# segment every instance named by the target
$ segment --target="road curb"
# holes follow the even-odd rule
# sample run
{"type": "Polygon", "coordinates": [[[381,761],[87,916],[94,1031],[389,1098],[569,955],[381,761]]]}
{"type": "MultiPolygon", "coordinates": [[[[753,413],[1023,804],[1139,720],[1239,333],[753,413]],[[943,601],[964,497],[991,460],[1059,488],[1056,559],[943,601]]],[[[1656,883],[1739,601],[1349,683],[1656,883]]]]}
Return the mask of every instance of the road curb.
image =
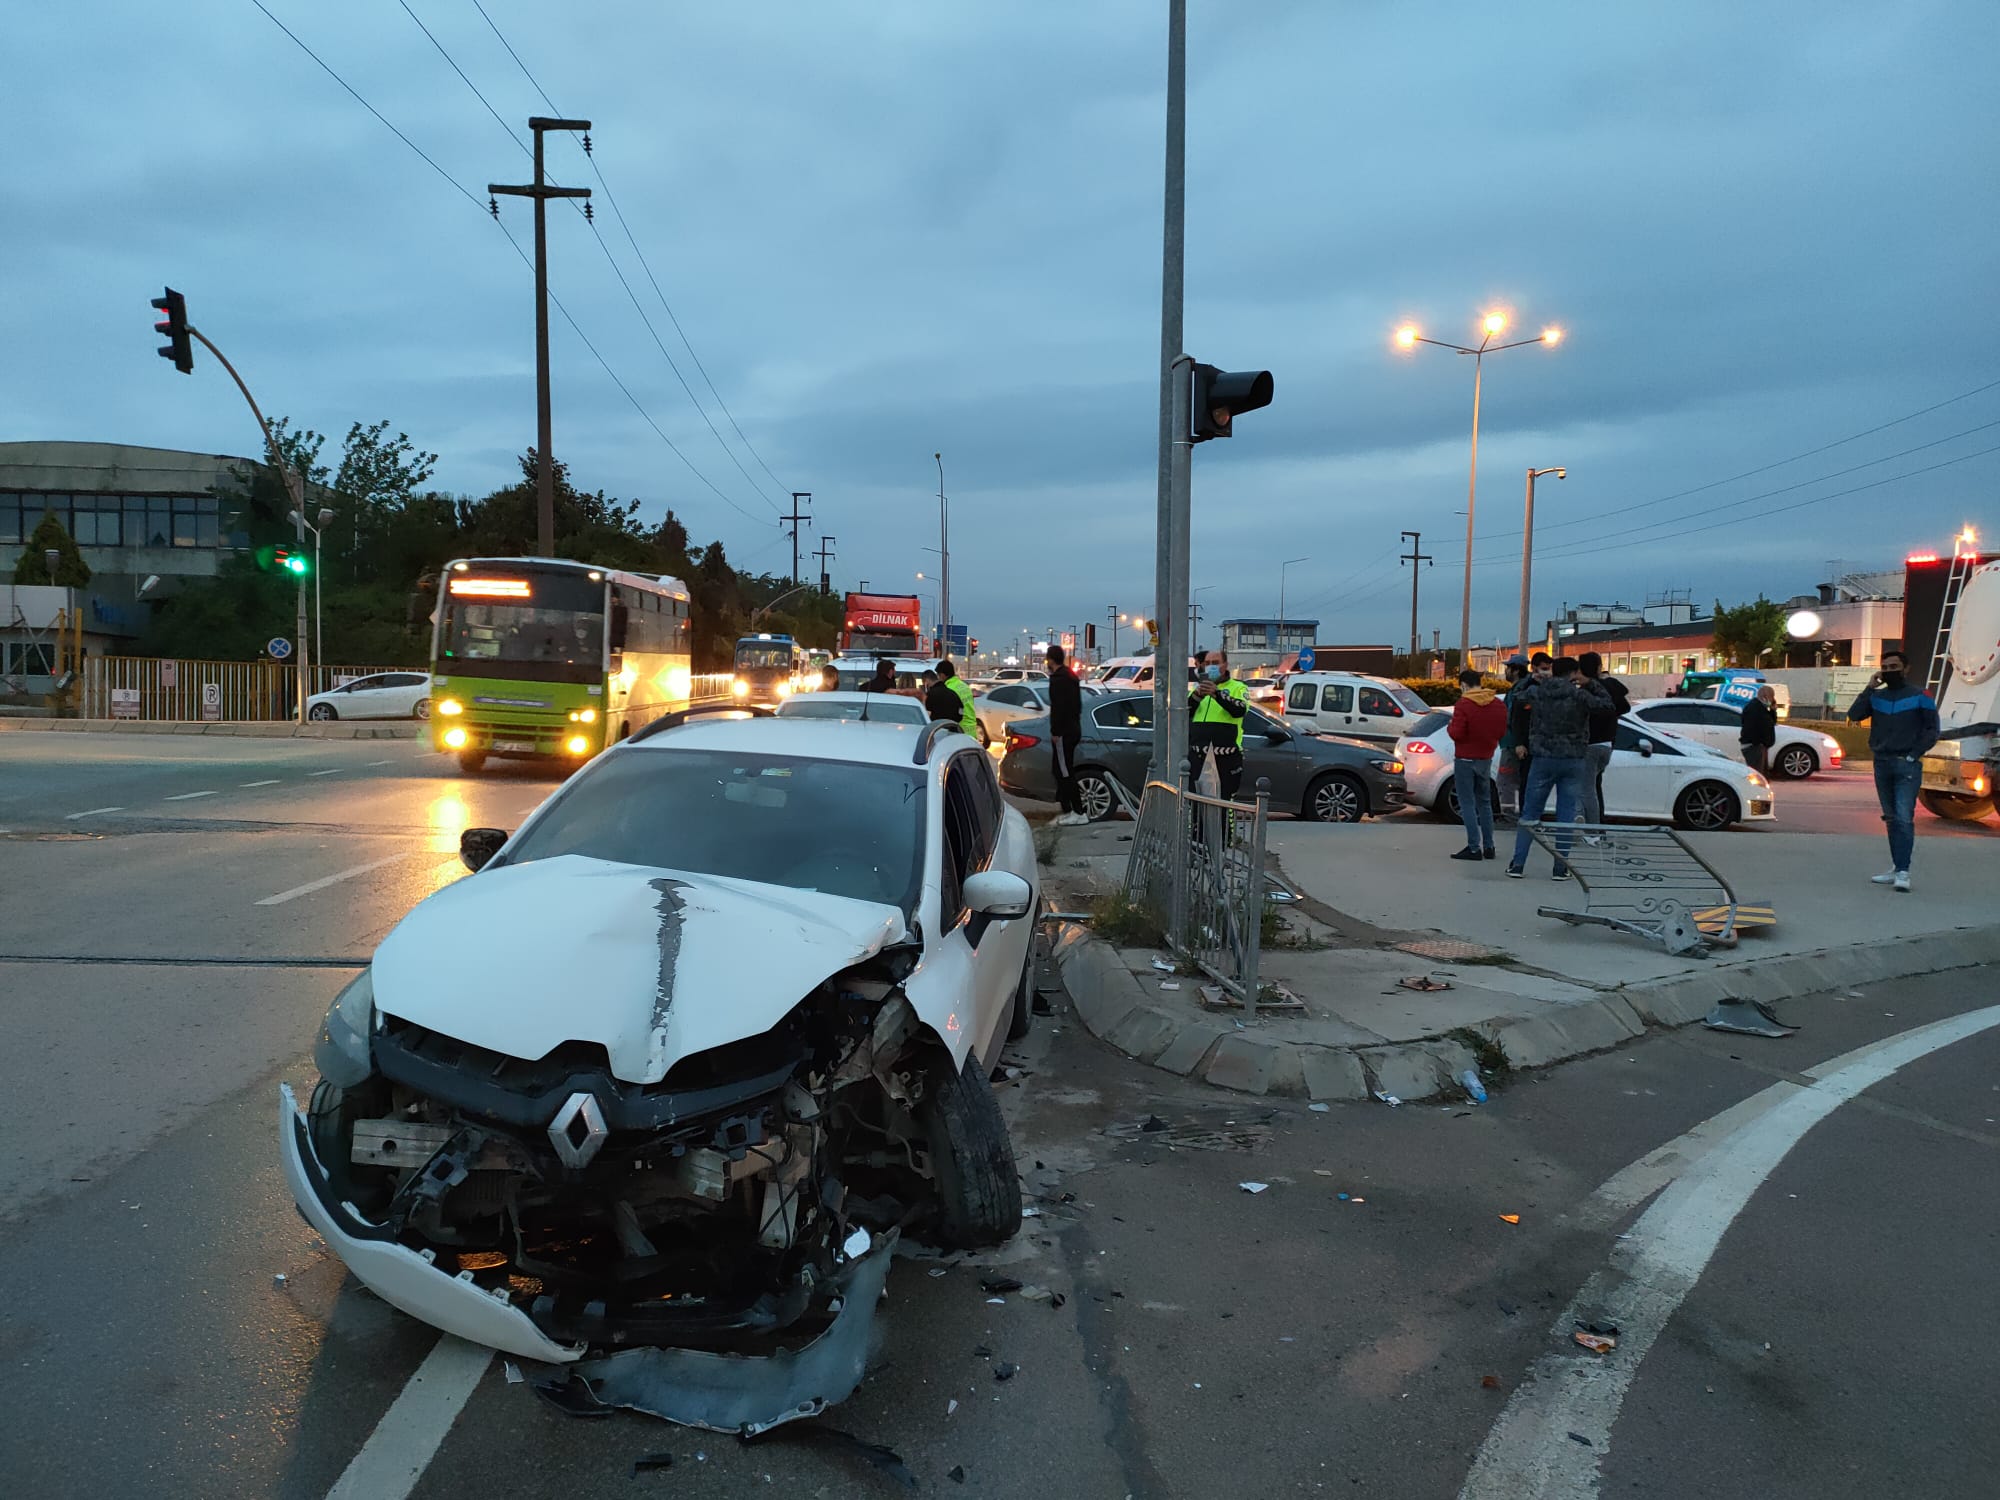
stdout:
{"type": "Polygon", "coordinates": [[[318,722],[302,726],[290,723],[262,722],[149,721],[136,720],[31,718],[0,716],[0,732],[35,732],[196,735],[243,738],[346,740],[421,740],[428,726],[420,721],[318,722]]]}
{"type": "Polygon", "coordinates": [[[1698,1023],[1724,997],[1780,1002],[1796,995],[2000,963],[2000,924],[1727,963],[1695,974],[1613,988],[1592,1000],[1562,1005],[1542,1015],[1491,1021],[1416,1041],[1358,1046],[1331,1046],[1277,1040],[1231,1019],[1179,1014],[1156,1005],[1118,952],[1077,922],[1060,928],[1052,951],[1079,1016],[1091,1033],[1140,1062],[1237,1092],[1308,1097],[1316,1101],[1360,1100],[1378,1090],[1409,1101],[1457,1091],[1456,1076],[1479,1059],[1464,1037],[1467,1030],[1498,1050],[1511,1068],[1540,1067],[1611,1049],[1648,1032],[1698,1023]]]}

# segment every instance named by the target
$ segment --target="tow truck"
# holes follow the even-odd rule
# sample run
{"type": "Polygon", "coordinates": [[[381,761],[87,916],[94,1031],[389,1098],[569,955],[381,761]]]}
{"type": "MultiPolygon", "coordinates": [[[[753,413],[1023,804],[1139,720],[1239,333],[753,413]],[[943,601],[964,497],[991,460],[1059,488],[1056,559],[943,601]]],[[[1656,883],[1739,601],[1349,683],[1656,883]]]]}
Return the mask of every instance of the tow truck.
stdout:
{"type": "Polygon", "coordinates": [[[1931,814],[1954,821],[1978,821],[1994,814],[1996,784],[2000,784],[2000,554],[1980,553],[1976,531],[1968,524],[1955,539],[1949,560],[1928,553],[1910,557],[1906,565],[1904,641],[1911,648],[1929,632],[1933,646],[1922,666],[1927,689],[1939,707],[1940,741],[1923,760],[1919,799],[1931,814]]]}

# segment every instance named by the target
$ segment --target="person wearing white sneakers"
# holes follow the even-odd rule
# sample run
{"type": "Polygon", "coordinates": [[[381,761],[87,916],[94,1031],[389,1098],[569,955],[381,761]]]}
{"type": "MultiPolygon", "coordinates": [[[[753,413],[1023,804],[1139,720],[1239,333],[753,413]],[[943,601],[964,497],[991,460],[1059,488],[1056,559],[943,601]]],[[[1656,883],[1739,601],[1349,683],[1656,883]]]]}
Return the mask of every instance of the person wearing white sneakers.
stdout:
{"type": "Polygon", "coordinates": [[[1046,652],[1049,701],[1049,723],[1058,796],[1062,811],[1055,821],[1062,826],[1086,825],[1091,820],[1083,809],[1074,768],[1074,758],[1081,741],[1081,695],[1079,680],[1066,663],[1066,654],[1060,645],[1051,645],[1046,652]]]}
{"type": "Polygon", "coordinates": [[[1922,776],[1922,758],[1939,740],[1940,726],[1936,703],[1925,690],[1907,681],[1905,656],[1893,649],[1883,654],[1881,669],[1848,710],[1850,722],[1868,722],[1875,783],[1890,848],[1892,867],[1870,879],[1904,893],[1911,889],[1910,869],[1914,846],[1914,811],[1922,776]]]}

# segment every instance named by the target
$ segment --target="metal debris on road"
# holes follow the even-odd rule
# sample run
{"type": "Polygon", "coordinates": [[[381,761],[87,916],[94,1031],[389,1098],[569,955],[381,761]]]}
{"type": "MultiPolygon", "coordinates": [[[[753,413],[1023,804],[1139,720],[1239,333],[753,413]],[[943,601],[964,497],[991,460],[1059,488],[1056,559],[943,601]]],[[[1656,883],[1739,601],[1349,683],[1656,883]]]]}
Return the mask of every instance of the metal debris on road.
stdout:
{"type": "Polygon", "coordinates": [[[1794,1035],[1799,1028],[1782,1023],[1769,1006],[1759,1000],[1725,999],[1716,1005],[1702,1023],[1708,1029],[1780,1039],[1794,1035]]]}

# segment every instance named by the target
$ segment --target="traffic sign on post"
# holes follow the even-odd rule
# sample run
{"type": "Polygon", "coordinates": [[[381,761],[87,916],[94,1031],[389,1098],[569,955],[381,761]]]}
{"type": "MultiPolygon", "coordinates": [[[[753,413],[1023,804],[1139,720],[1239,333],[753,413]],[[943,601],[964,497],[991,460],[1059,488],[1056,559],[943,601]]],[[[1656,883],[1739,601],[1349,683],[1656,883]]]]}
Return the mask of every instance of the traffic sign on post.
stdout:
{"type": "Polygon", "coordinates": [[[266,649],[268,654],[276,661],[285,661],[292,655],[293,647],[291,641],[282,637],[274,637],[267,642],[266,649]]]}
{"type": "Polygon", "coordinates": [[[1315,658],[1314,650],[1310,647],[1305,647],[1299,651],[1297,659],[1297,671],[1302,672],[1309,672],[1314,670],[1315,658]]]}

